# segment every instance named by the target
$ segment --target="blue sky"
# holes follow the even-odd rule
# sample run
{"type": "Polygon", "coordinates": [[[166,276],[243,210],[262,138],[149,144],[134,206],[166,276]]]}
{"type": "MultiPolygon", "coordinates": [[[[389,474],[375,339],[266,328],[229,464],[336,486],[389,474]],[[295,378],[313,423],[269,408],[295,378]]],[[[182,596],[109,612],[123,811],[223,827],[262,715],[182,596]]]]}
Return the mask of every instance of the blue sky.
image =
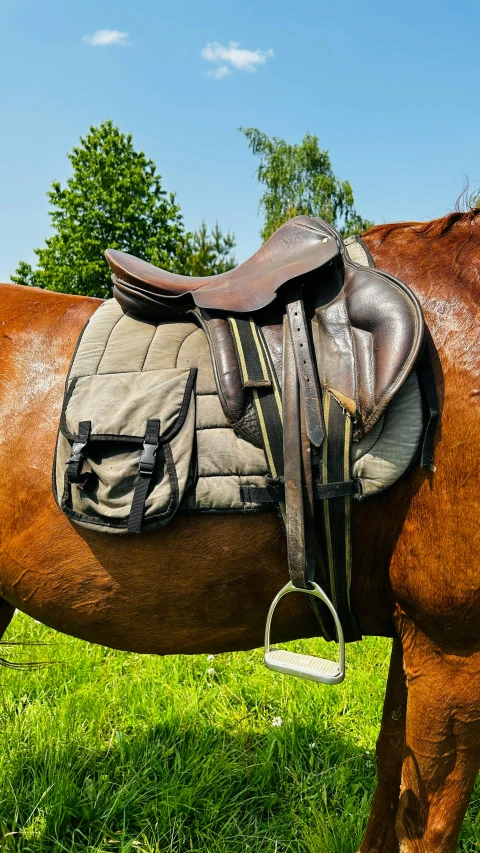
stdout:
{"type": "Polygon", "coordinates": [[[297,3],[287,0],[213,0],[171,2],[90,0],[74,3],[63,0],[2,0],[0,7],[1,50],[0,217],[0,280],[8,280],[19,259],[34,261],[33,248],[42,244],[50,229],[46,193],[53,179],[64,180],[70,172],[66,154],[90,126],[110,117],[124,131],[132,132],[137,146],[156,162],[166,189],[175,190],[188,227],[196,227],[202,220],[235,231],[238,261],[251,254],[260,243],[258,209],[260,190],[254,175],[256,163],[237,127],[252,126],[297,143],[307,131],[318,135],[322,147],[328,149],[336,176],[351,181],[359,213],[377,222],[433,218],[452,210],[467,175],[473,188],[480,186],[479,58],[480,6],[477,0],[396,3],[307,0],[297,3]]]}

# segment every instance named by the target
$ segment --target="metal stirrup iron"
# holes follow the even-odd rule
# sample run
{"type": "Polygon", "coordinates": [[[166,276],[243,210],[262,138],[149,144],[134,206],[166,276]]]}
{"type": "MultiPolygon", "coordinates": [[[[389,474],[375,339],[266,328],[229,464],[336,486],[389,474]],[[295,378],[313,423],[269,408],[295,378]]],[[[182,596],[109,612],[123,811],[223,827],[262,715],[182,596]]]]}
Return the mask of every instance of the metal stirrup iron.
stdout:
{"type": "Polygon", "coordinates": [[[290,580],[279,592],[271,604],[267,618],[265,636],[264,662],[269,669],[309,680],[331,685],[343,682],[345,675],[345,643],[341,624],[335,609],[329,598],[315,582],[311,582],[311,589],[295,587],[290,580]],[[338,661],[331,660],[294,652],[284,649],[271,649],[270,642],[271,626],[274,610],[283,596],[292,592],[303,593],[317,597],[323,601],[331,613],[336,627],[339,650],[339,656],[338,661]]]}

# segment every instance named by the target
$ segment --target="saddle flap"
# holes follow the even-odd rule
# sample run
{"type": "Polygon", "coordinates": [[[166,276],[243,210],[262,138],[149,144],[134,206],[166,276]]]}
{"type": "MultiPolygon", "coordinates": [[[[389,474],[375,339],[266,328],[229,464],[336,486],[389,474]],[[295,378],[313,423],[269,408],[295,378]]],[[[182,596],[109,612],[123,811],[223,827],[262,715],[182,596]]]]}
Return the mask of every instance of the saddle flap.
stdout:
{"type": "Polygon", "coordinates": [[[355,438],[369,431],[377,421],[389,403],[411,373],[422,351],[424,342],[424,323],[421,309],[415,297],[405,285],[383,272],[351,264],[345,259],[345,276],[344,287],[330,303],[316,309],[313,324],[319,373],[323,387],[329,390],[356,421],[355,438]]]}

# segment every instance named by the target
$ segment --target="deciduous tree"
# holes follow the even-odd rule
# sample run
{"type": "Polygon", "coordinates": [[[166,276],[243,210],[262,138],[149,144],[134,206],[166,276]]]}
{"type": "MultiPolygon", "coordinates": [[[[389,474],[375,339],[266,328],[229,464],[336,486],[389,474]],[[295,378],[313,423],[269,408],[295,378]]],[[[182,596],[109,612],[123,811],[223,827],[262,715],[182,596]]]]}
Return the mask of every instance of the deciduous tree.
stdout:
{"type": "Polygon", "coordinates": [[[51,207],[52,236],[46,239],[44,248],[34,249],[38,259],[37,270],[22,260],[12,278],[16,282],[58,291],[104,297],[110,295],[110,271],[102,253],[108,247],[123,250],[163,267],[186,274],[207,275],[235,265],[231,253],[235,241],[231,234],[223,236],[217,224],[210,237],[204,224],[194,233],[186,232],[178,203],[174,194],[165,191],[153,161],[135,149],[131,135],[122,133],[110,120],[97,127],[93,127],[68,156],[72,166],[72,174],[63,186],[55,181],[47,194],[51,207]]]}
{"type": "Polygon", "coordinates": [[[256,128],[239,128],[244,134],[252,151],[260,160],[256,176],[265,189],[260,201],[260,207],[264,214],[264,223],[261,234],[265,241],[283,223],[294,216],[302,214],[321,218],[338,228],[344,236],[355,233],[361,233],[373,224],[356,213],[352,188],[348,181],[341,181],[334,175],[328,152],[320,148],[318,137],[307,133],[300,144],[290,144],[280,138],[268,136],[256,128]]]}

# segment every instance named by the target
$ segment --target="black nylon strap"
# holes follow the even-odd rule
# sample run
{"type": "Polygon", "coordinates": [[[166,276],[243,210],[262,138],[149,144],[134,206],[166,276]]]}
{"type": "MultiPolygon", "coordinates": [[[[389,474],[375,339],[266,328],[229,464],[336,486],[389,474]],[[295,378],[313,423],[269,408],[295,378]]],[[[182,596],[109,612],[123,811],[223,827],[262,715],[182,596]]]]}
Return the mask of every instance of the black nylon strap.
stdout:
{"type": "MultiPolygon", "coordinates": [[[[253,400],[258,419],[269,472],[270,476],[274,479],[281,478],[284,472],[283,449],[283,410],[281,394],[277,377],[260,329],[250,317],[249,322],[235,320],[238,337],[236,343],[237,349],[241,345],[243,351],[246,355],[248,350],[255,349],[255,355],[250,351],[247,356],[250,367],[256,360],[257,364],[257,380],[260,375],[267,377],[268,382],[258,383],[252,390],[253,400]]],[[[244,375],[243,380],[247,381],[248,377],[244,375]]]]}
{"type": "Polygon", "coordinates": [[[228,321],[231,329],[241,371],[243,387],[271,387],[272,383],[268,370],[268,366],[259,341],[259,333],[255,321],[251,318],[229,317],[228,321]]]}
{"type": "Polygon", "coordinates": [[[91,421],[81,421],[79,424],[77,439],[72,446],[70,456],[67,462],[66,474],[70,483],[81,483],[83,478],[81,473],[84,460],[84,451],[89,439],[91,428],[91,421]]]}
{"type": "Polygon", "coordinates": [[[282,405],[279,392],[277,396],[273,388],[253,388],[254,405],[258,416],[264,449],[270,475],[274,478],[283,477],[284,470],[282,405]]]}
{"type": "Polygon", "coordinates": [[[420,463],[423,468],[434,470],[434,446],[436,430],[438,424],[439,414],[439,404],[430,349],[431,344],[428,336],[423,354],[417,368],[417,374],[421,388],[426,410],[426,424],[422,440],[421,457],[420,463]]]}
{"type": "Polygon", "coordinates": [[[242,376],[243,387],[251,387],[254,405],[258,420],[268,467],[270,475],[274,478],[283,477],[283,413],[281,395],[276,375],[260,329],[251,316],[247,319],[229,317],[228,321],[231,328],[242,376]]]}
{"type": "Polygon", "coordinates": [[[139,472],[128,520],[128,525],[127,529],[129,533],[140,533],[143,519],[146,498],[155,466],[156,456],[159,447],[160,425],[160,419],[152,419],[147,422],[146,432],[139,465],[139,472]]]}
{"type": "Polygon", "coordinates": [[[322,480],[326,495],[332,490],[334,494],[323,501],[324,529],[326,548],[326,561],[329,569],[330,587],[330,594],[343,628],[345,640],[349,641],[360,639],[360,633],[350,603],[351,573],[351,506],[354,482],[350,480],[350,452],[352,425],[350,417],[328,391],[325,398],[325,421],[327,433],[323,448],[322,480]]]}
{"type": "Polygon", "coordinates": [[[314,483],[314,495],[315,499],[320,500],[331,499],[337,497],[341,497],[352,496],[357,493],[358,489],[356,481],[352,480],[344,480],[346,481],[322,483],[314,483]]]}
{"type": "MultiPolygon", "coordinates": [[[[240,489],[242,500],[257,503],[274,503],[284,499],[284,484],[267,484],[265,487],[241,486],[240,489]]],[[[314,498],[317,500],[324,500],[338,497],[355,496],[359,491],[359,487],[356,480],[349,480],[336,483],[314,483],[314,498]]]]}
{"type": "Polygon", "coordinates": [[[240,494],[242,502],[269,504],[273,505],[284,499],[284,489],[275,491],[273,487],[258,487],[240,486],[240,494]]]}

